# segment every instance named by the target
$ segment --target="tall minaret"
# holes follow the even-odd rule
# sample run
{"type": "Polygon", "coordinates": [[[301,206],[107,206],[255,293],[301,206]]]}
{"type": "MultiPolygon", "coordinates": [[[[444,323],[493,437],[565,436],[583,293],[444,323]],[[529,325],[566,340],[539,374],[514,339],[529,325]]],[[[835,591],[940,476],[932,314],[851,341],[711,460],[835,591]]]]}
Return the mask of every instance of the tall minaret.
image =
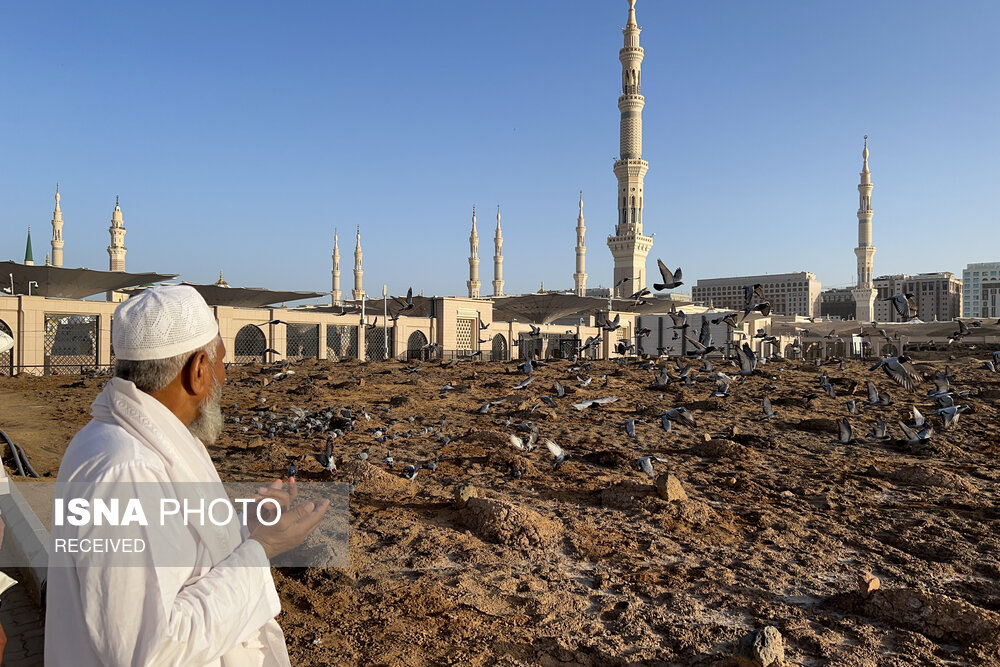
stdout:
{"type": "Polygon", "coordinates": [[[60,201],[59,187],[57,182],[55,196],[55,207],[52,220],[52,230],[51,249],[52,253],[51,262],[53,266],[59,267],[63,267],[63,249],[64,243],[62,235],[63,222],[60,201]]]}
{"type": "Polygon", "coordinates": [[[852,291],[856,305],[855,319],[861,322],[870,322],[874,320],[874,304],[876,292],[873,283],[873,259],[876,249],[872,244],[872,223],[873,211],[871,207],[871,194],[873,186],[868,165],[869,152],[867,145],[867,135],[864,136],[863,167],[859,184],[858,235],[858,246],[855,250],[858,270],[858,284],[852,291]]]}
{"type": "Polygon", "coordinates": [[[574,291],[577,296],[585,296],[587,275],[585,271],[585,255],[586,251],[585,242],[585,226],[584,221],[582,191],[581,189],[579,204],[579,214],[577,222],[576,233],[577,238],[576,247],[576,271],[573,276],[574,280],[574,291]]]}
{"type": "Polygon", "coordinates": [[[354,267],[354,287],[352,294],[354,300],[361,300],[364,295],[363,285],[362,252],[360,237],[360,228],[358,225],[356,236],[356,247],[354,253],[355,262],[354,267]]]}
{"type": "Polygon", "coordinates": [[[626,296],[646,287],[645,261],[653,243],[653,238],[643,235],[643,182],[649,163],[642,159],[642,113],[644,98],[641,94],[641,65],[645,52],[639,44],[640,29],[635,21],[635,0],[628,0],[629,6],[627,24],[623,31],[625,43],[618,56],[622,66],[622,93],[618,100],[618,107],[621,113],[620,128],[620,158],[615,161],[613,169],[617,179],[618,220],[614,235],[608,237],[608,245],[614,258],[614,284],[625,278],[616,291],[616,296],[626,296]]]}
{"type": "Polygon", "coordinates": [[[473,206],[472,223],[472,229],[470,237],[469,276],[467,283],[469,298],[479,298],[481,283],[479,279],[479,262],[478,251],[479,239],[476,224],[475,206],[473,206]]]}
{"type": "Polygon", "coordinates": [[[342,294],[340,286],[340,259],[338,235],[335,229],[335,234],[332,258],[332,280],[331,305],[337,306],[342,304],[342,294]]]}
{"type": "Polygon", "coordinates": [[[34,266],[32,245],[31,238],[31,228],[29,224],[27,232],[26,248],[25,253],[23,264],[29,266],[34,266]]]}
{"type": "Polygon", "coordinates": [[[504,296],[503,263],[502,247],[503,243],[501,224],[500,206],[498,203],[497,212],[497,220],[494,243],[495,244],[494,265],[493,296],[497,297],[504,296]]]}
{"type": "MultiPolygon", "coordinates": [[[[124,244],[124,238],[126,231],[123,225],[123,219],[117,195],[109,231],[111,236],[111,244],[107,249],[109,256],[109,270],[124,272],[127,249],[124,244]]],[[[128,296],[120,292],[107,292],[107,300],[114,302],[124,301],[128,296]]]]}
{"type": "Polygon", "coordinates": [[[111,240],[111,244],[107,249],[109,256],[109,270],[125,272],[125,257],[128,249],[124,246],[124,238],[126,231],[123,225],[123,221],[122,212],[120,208],[118,196],[116,196],[116,202],[109,229],[111,240]]]}

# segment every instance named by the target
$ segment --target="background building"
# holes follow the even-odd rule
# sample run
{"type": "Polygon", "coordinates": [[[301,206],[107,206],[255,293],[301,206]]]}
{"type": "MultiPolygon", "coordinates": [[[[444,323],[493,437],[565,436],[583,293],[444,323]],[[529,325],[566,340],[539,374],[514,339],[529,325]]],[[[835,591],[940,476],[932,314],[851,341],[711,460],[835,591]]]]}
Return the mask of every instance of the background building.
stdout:
{"type": "Polygon", "coordinates": [[[913,294],[917,303],[918,317],[921,321],[950,320],[959,317],[962,311],[962,282],[950,272],[938,272],[913,275],[899,274],[876,277],[874,283],[879,296],[875,304],[875,322],[893,322],[901,320],[890,302],[883,300],[897,293],[913,294]]]}
{"type": "Polygon", "coordinates": [[[963,286],[962,317],[981,317],[1000,318],[1000,262],[991,262],[987,263],[969,263],[963,272],[963,286]]]}
{"type": "Polygon", "coordinates": [[[771,304],[772,312],[776,314],[795,315],[810,317],[818,316],[820,312],[820,302],[821,284],[811,272],[790,273],[708,279],[699,280],[692,290],[692,299],[697,303],[711,304],[717,309],[742,310],[744,306],[744,285],[761,283],[766,298],[771,304]]]}
{"type": "Polygon", "coordinates": [[[821,292],[820,316],[829,317],[836,319],[847,320],[855,319],[856,311],[856,303],[854,293],[855,290],[851,288],[834,288],[821,292]]]}

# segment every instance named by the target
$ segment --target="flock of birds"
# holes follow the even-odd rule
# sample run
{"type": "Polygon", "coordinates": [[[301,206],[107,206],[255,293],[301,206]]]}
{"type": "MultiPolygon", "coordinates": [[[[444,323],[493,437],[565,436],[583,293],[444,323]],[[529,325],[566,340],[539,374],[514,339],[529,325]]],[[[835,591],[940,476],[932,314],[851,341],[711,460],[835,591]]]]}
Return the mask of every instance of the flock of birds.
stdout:
{"type": "MultiPolygon", "coordinates": [[[[683,335],[687,344],[683,356],[670,358],[660,347],[658,357],[628,355],[632,348],[628,341],[618,342],[616,363],[652,372],[649,389],[661,389],[675,383],[690,387],[706,381],[711,385],[708,398],[725,399],[751,378],[764,377],[767,390],[778,390],[777,378],[760,367],[782,357],[776,353],[768,357],[759,356],[747,342],[735,347],[733,356],[726,356],[724,349],[714,345],[709,324],[725,323],[734,330],[752,313],[770,314],[770,306],[759,283],[744,287],[744,309],[713,318],[702,315],[700,327],[693,336],[685,313],[670,313],[675,338],[683,335]],[[723,354],[715,363],[706,357],[714,352],[723,354]]],[[[261,431],[271,440],[285,433],[325,438],[325,450],[311,455],[329,475],[338,471],[334,443],[348,434],[365,428],[376,445],[386,447],[382,462],[387,470],[397,470],[391,448],[412,438],[431,438],[443,446],[453,438],[446,433],[447,417],[430,426],[416,427],[416,417],[392,418],[393,406],[385,407],[386,419],[375,420],[363,407],[325,408],[309,412],[293,405],[290,414],[281,415],[268,407],[263,396],[246,424],[238,417],[231,418],[244,432],[261,431]]],[[[566,360],[545,361],[529,355],[516,369],[526,377],[509,387],[504,396],[486,401],[474,413],[487,416],[511,399],[530,414],[543,406],[555,409],[566,403],[577,413],[620,400],[614,394],[568,401],[566,387],[575,386],[577,391],[591,387],[590,362],[583,353],[600,342],[600,335],[584,340],[576,356],[566,360]],[[551,390],[536,398],[530,406],[516,397],[534,382],[536,370],[556,363],[567,363],[567,376],[554,382],[551,390]]],[[[828,397],[845,397],[846,416],[840,419],[836,443],[849,444],[857,442],[849,417],[869,408],[880,409],[895,405],[889,393],[880,389],[871,379],[867,381],[867,399],[854,397],[860,382],[831,379],[826,373],[819,375],[816,386],[828,397]],[[848,384],[846,392],[837,393],[840,384],[848,384]]],[[[970,393],[958,391],[951,384],[957,374],[949,367],[932,377],[934,388],[927,391],[928,416],[939,416],[944,430],[956,426],[962,413],[973,409],[965,402],[970,393]]],[[[884,357],[869,368],[872,373],[881,369],[890,380],[911,393],[926,381],[903,353],[884,357]]],[[[538,426],[530,420],[515,424],[512,415],[499,420],[498,425],[513,429],[507,441],[518,452],[534,452],[540,436],[538,426]]],[[[896,420],[904,441],[910,445],[928,442],[934,435],[933,425],[915,404],[911,406],[911,421],[896,420]]],[[[696,417],[688,408],[678,404],[658,416],[660,427],[669,434],[675,422],[690,428],[697,427],[696,417]]],[[[572,455],[550,437],[540,440],[549,454],[551,469],[557,472],[572,455]]],[[[888,299],[903,319],[917,317],[913,294],[897,294],[888,299]]],[[[662,283],[654,283],[655,290],[670,289],[682,284],[682,270],[671,271],[658,259],[662,283]]],[[[400,470],[403,477],[413,481],[421,470],[437,470],[438,459],[411,462],[400,470]]],[[[655,479],[654,464],[665,460],[650,453],[636,459],[635,468],[655,479]]],[[[878,440],[891,440],[891,428],[881,413],[868,437],[878,440]]],[[[778,415],[769,398],[763,398],[759,420],[771,420],[778,415]]],[[[604,332],[621,328],[620,314],[613,319],[604,318],[597,323],[604,332]]],[[[959,339],[981,323],[960,321],[954,339],[959,339]]],[[[1000,366],[1000,350],[981,366],[995,373],[1000,366]]],[[[637,419],[624,420],[625,436],[635,440],[637,419]]],[[[449,382],[437,390],[440,398],[461,387],[449,382]]],[[[405,299],[397,299],[401,311],[412,308],[412,288],[405,299]]],[[[371,445],[352,456],[359,461],[371,460],[371,445]]],[[[512,463],[508,473],[516,479],[524,474],[524,468],[512,463]]],[[[286,365],[273,379],[281,380],[295,373],[286,365]]],[[[290,476],[298,475],[300,458],[292,462],[287,471],[290,476]]],[[[630,296],[637,302],[650,293],[646,288],[630,296]]],[[[761,329],[752,338],[775,340],[761,329]]],[[[411,366],[403,370],[408,374],[419,373],[421,366],[411,366]]],[[[602,389],[609,386],[609,375],[600,375],[602,389]]],[[[540,336],[540,328],[532,325],[530,335],[540,336]]],[[[820,394],[806,394],[806,402],[817,398],[820,394]]],[[[649,330],[638,330],[637,337],[649,335],[649,330]]],[[[846,370],[845,362],[840,360],[840,370],[846,370]]],[[[817,367],[827,363],[817,359],[817,367]]]]}

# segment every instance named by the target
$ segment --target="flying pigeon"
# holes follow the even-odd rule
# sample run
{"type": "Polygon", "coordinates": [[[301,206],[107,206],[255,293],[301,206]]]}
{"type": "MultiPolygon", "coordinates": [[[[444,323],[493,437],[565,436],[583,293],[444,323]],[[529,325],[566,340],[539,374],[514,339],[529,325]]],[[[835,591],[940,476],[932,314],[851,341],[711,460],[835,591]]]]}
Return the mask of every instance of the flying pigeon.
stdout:
{"type": "Polygon", "coordinates": [[[657,263],[663,283],[654,283],[653,288],[658,291],[664,290],[673,289],[683,284],[682,279],[683,277],[682,270],[679,266],[672,274],[659,258],[658,259],[657,263]]]}
{"type": "Polygon", "coordinates": [[[602,405],[617,401],[619,397],[615,396],[609,396],[596,399],[590,399],[575,403],[572,407],[579,411],[583,410],[594,405],[602,405]]]}
{"type": "Polygon", "coordinates": [[[840,444],[850,444],[854,442],[853,431],[849,421],[845,418],[839,421],[839,433],[837,441],[840,444]]]}
{"type": "Polygon", "coordinates": [[[911,359],[904,355],[897,357],[886,357],[875,364],[869,369],[872,371],[882,368],[889,377],[909,391],[914,391],[917,384],[921,383],[923,379],[916,371],[910,363],[911,359]]]}
{"type": "Polygon", "coordinates": [[[888,438],[888,431],[887,426],[885,422],[882,418],[878,418],[874,427],[873,432],[868,436],[878,439],[884,439],[888,438]]]}
{"type": "Polygon", "coordinates": [[[933,427],[928,424],[923,426],[919,430],[912,428],[901,421],[898,422],[907,440],[907,445],[920,444],[928,442],[934,434],[933,427]]]}
{"type": "Polygon", "coordinates": [[[944,428],[947,429],[954,425],[958,422],[960,414],[971,409],[969,405],[953,405],[951,406],[942,408],[934,411],[932,414],[940,414],[944,421],[944,428]]]}

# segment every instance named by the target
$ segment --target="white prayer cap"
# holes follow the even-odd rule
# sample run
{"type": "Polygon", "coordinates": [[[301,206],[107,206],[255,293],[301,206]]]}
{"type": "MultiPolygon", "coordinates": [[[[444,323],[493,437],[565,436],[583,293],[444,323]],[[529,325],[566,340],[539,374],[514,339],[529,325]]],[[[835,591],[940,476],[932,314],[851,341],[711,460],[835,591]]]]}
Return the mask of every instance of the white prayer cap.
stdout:
{"type": "Polygon", "coordinates": [[[136,361],[164,359],[195,351],[212,342],[219,333],[218,324],[212,311],[203,298],[193,287],[184,285],[151,287],[123,302],[116,308],[113,321],[112,342],[116,358],[136,361]]]}

